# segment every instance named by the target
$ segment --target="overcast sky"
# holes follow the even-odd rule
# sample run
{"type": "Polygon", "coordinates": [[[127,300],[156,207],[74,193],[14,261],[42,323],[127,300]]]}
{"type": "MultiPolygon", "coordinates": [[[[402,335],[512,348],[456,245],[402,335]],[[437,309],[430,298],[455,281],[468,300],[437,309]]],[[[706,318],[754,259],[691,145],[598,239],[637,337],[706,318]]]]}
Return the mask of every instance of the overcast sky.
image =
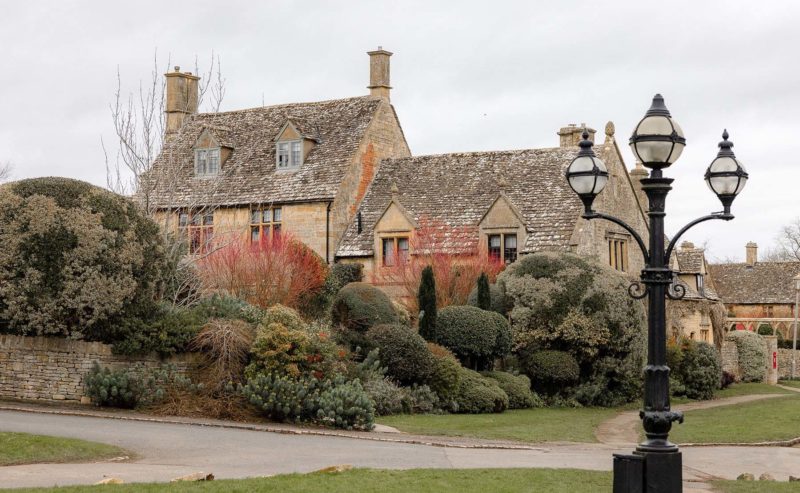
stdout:
{"type": "Polygon", "coordinates": [[[722,208],[703,182],[703,172],[715,155],[722,130],[728,128],[737,154],[751,175],[747,187],[733,205],[735,221],[704,223],[686,236],[697,244],[708,242],[710,258],[744,258],[744,243],[755,240],[762,248],[772,245],[780,227],[800,215],[800,151],[800,68],[798,64],[800,1],[644,1],[608,2],[570,1],[468,2],[398,1],[146,2],[22,2],[5,0],[0,18],[0,41],[3,69],[0,73],[0,162],[12,161],[16,178],[59,174],[105,185],[105,163],[99,139],[114,140],[109,105],[113,100],[118,66],[127,93],[150,76],[155,50],[165,70],[168,62],[192,69],[196,54],[205,65],[212,50],[220,56],[227,89],[223,109],[338,98],[368,93],[368,58],[365,52],[380,45],[392,52],[392,98],[413,154],[548,147],[558,145],[557,129],[569,123],[585,122],[602,133],[606,121],[613,120],[629,169],[634,163],[626,141],[656,91],[663,94],[675,120],[682,124],[689,146],[668,174],[676,179],[668,203],[668,233],[695,217],[722,208]]]}

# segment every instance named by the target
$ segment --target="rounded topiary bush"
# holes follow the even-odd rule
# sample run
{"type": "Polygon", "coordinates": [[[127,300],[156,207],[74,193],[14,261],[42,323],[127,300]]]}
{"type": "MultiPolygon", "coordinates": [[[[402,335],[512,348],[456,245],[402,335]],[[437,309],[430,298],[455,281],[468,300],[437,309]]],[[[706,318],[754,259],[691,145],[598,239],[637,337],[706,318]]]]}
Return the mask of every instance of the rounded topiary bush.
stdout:
{"type": "MultiPolygon", "coordinates": [[[[552,387],[562,395],[576,398],[583,405],[614,406],[637,399],[641,394],[641,373],[645,360],[646,329],[642,302],[627,296],[629,278],[605,265],[566,253],[535,253],[520,258],[498,276],[498,283],[503,283],[508,302],[512,307],[509,313],[514,340],[515,351],[521,362],[529,361],[526,370],[538,392],[537,379],[548,375],[536,374],[530,364],[532,355],[544,350],[561,351],[569,354],[578,366],[579,373],[569,386],[563,385],[552,387]]],[[[573,376],[574,364],[569,363],[570,375],[573,376]]]]}
{"type": "Polygon", "coordinates": [[[261,321],[262,326],[267,327],[274,323],[280,324],[290,330],[300,331],[304,331],[307,329],[307,325],[297,311],[289,307],[278,304],[272,306],[264,311],[264,315],[261,321]]]}
{"type": "MultiPolygon", "coordinates": [[[[506,314],[509,308],[507,302],[504,287],[502,283],[489,284],[490,302],[491,311],[501,314],[506,314]]],[[[467,303],[468,305],[478,307],[478,288],[476,287],[469,294],[467,303]]]]}
{"type": "Polygon", "coordinates": [[[511,349],[511,334],[508,323],[502,315],[470,306],[448,306],[439,311],[436,328],[436,342],[449,349],[468,367],[482,369],[488,369],[495,358],[505,356],[511,349]]]}
{"type": "Polygon", "coordinates": [[[541,407],[543,404],[541,398],[531,391],[531,380],[525,375],[515,375],[507,372],[499,371],[483,372],[484,376],[491,379],[496,382],[501,389],[508,395],[509,401],[509,409],[523,409],[535,407],[541,407]]]}
{"type": "Polygon", "coordinates": [[[693,341],[687,341],[682,353],[682,357],[676,375],[684,388],[685,395],[692,399],[710,399],[714,397],[714,393],[720,386],[722,375],[720,356],[715,347],[705,342],[693,341]]]}
{"type": "Polygon", "coordinates": [[[580,368],[574,357],[565,351],[551,350],[543,350],[532,354],[520,361],[522,367],[532,380],[534,389],[549,394],[556,394],[562,389],[571,385],[578,381],[580,377],[580,368]]]}
{"type": "Polygon", "coordinates": [[[428,347],[434,359],[433,371],[427,385],[437,394],[446,408],[452,408],[457,394],[461,379],[462,373],[462,367],[452,352],[442,346],[432,343],[428,343],[428,347]]]}
{"type": "Polygon", "coordinates": [[[371,328],[366,335],[371,346],[379,349],[379,358],[382,366],[386,367],[388,375],[404,384],[423,383],[427,382],[434,370],[434,359],[425,341],[418,333],[406,326],[394,324],[382,324],[371,328]]]}
{"type": "Polygon", "coordinates": [[[509,397],[494,380],[484,377],[479,373],[466,369],[462,369],[458,390],[455,400],[456,406],[456,412],[468,414],[493,413],[501,413],[509,407],[509,397]]]}
{"type": "Polygon", "coordinates": [[[750,331],[738,331],[730,331],[725,338],[735,343],[737,347],[740,372],[740,380],[743,382],[761,382],[765,378],[766,372],[766,359],[767,351],[766,344],[762,336],[750,331]]]}
{"type": "Polygon", "coordinates": [[[158,226],[129,199],[84,182],[63,178],[38,178],[9,183],[0,187],[0,271],[0,327],[18,334],[55,335],[110,342],[120,335],[109,332],[110,327],[154,311],[163,286],[162,272],[166,271],[167,263],[158,226]]]}
{"type": "Polygon", "coordinates": [[[346,284],[336,295],[332,303],[331,314],[332,322],[341,327],[336,336],[341,343],[347,345],[354,350],[365,345],[364,335],[369,328],[381,324],[393,324],[398,322],[398,316],[391,301],[383,291],[371,285],[360,282],[346,284]]]}

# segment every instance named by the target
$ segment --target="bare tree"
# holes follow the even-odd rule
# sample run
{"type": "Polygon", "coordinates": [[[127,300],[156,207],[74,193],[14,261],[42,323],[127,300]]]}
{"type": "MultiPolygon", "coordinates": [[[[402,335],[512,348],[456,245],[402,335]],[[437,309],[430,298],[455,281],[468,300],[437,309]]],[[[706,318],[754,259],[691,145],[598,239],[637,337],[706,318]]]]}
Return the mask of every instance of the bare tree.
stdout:
{"type": "Polygon", "coordinates": [[[788,224],[783,227],[780,232],[777,239],[778,249],[782,254],[784,260],[789,260],[800,261],[800,216],[788,224]]]}
{"type": "Polygon", "coordinates": [[[10,180],[11,176],[12,176],[13,166],[11,162],[4,162],[0,164],[0,183],[10,180]]]}
{"type": "MultiPolygon", "coordinates": [[[[149,79],[140,80],[137,92],[124,95],[121,71],[117,68],[117,87],[110,108],[115,137],[114,145],[109,147],[101,137],[101,143],[105,156],[108,188],[120,194],[133,196],[146,212],[162,226],[167,252],[176,267],[169,275],[171,287],[166,296],[176,303],[180,300],[192,299],[196,293],[195,281],[192,274],[197,256],[186,257],[187,239],[175,222],[179,212],[202,216],[213,212],[214,201],[223,178],[207,181],[203,195],[191,204],[177,204],[175,197],[163,196],[174,192],[184,176],[182,170],[185,164],[164,150],[166,123],[166,78],[164,74],[171,66],[170,57],[163,64],[155,51],[149,79]],[[158,161],[158,167],[154,170],[154,164],[158,161]]],[[[206,111],[219,112],[225,93],[225,79],[222,75],[219,56],[212,51],[207,71],[201,73],[198,60],[195,56],[195,72],[200,78],[198,89],[198,107],[206,111]]]]}

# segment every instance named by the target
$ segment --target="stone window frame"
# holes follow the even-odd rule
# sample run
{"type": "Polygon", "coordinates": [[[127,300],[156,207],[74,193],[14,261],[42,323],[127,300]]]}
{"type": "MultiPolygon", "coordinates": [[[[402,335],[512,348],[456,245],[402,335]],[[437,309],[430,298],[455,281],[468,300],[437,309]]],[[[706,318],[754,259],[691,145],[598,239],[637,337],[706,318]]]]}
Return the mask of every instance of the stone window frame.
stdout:
{"type": "Polygon", "coordinates": [[[260,242],[266,239],[273,240],[280,238],[283,224],[283,205],[255,205],[250,207],[249,234],[249,240],[251,244],[255,242],[253,233],[256,232],[256,236],[260,242]]]}
{"type": "Polygon", "coordinates": [[[303,139],[294,139],[290,140],[281,140],[276,142],[275,161],[277,171],[294,171],[300,168],[303,163],[303,139]],[[285,146],[286,163],[282,164],[281,159],[283,146],[285,146]]]}
{"type": "Polygon", "coordinates": [[[519,235],[517,229],[502,231],[490,231],[485,233],[486,237],[487,256],[491,260],[492,258],[507,265],[516,260],[519,256],[519,235]],[[499,237],[500,242],[497,248],[499,255],[493,255],[492,252],[493,248],[491,242],[493,237],[499,237]],[[515,242],[514,253],[509,257],[509,248],[507,245],[507,239],[513,237],[515,242]]]}
{"type": "Polygon", "coordinates": [[[630,241],[630,235],[619,233],[607,233],[606,238],[608,245],[608,261],[610,266],[616,270],[623,272],[628,272],[630,265],[629,249],[630,241]]]}
{"type": "Polygon", "coordinates": [[[195,148],[195,175],[199,177],[214,177],[219,175],[221,164],[221,147],[211,147],[207,148],[195,148]],[[211,165],[215,160],[215,165],[213,169],[211,169],[211,165]],[[210,157],[215,157],[214,161],[209,160],[210,157]],[[205,160],[201,160],[201,156],[205,156],[205,160]]]}
{"type": "Polygon", "coordinates": [[[208,253],[212,249],[214,237],[214,211],[193,211],[183,210],[178,212],[178,227],[182,234],[187,238],[188,250],[191,255],[208,253]]]}
{"type": "Polygon", "coordinates": [[[380,257],[379,262],[380,266],[384,268],[390,268],[405,264],[411,254],[410,239],[410,234],[406,232],[399,233],[383,234],[379,235],[380,257]],[[391,242],[392,246],[393,258],[397,259],[400,261],[390,263],[385,254],[387,242],[391,242]],[[404,241],[405,249],[399,248],[404,241]],[[404,255],[401,255],[402,250],[406,252],[404,255]]]}

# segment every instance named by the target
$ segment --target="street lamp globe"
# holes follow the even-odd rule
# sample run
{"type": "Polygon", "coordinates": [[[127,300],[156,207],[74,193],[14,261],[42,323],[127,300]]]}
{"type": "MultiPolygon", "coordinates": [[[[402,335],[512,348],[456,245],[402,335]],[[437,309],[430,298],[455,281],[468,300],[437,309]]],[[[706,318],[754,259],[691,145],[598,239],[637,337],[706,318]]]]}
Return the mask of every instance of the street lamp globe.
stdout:
{"type": "Polygon", "coordinates": [[[725,208],[725,213],[729,213],[731,204],[734,199],[743,189],[748,179],[748,174],[742,164],[737,160],[733,151],[732,152],[733,143],[728,140],[729,135],[726,129],[722,135],[723,140],[719,144],[720,149],[716,157],[709,166],[705,174],[705,180],[709,187],[719,198],[725,208]]]}
{"type": "Polygon", "coordinates": [[[686,141],[681,128],[672,118],[664,103],[664,98],[659,94],[655,94],[651,106],[634,130],[629,142],[634,155],[640,160],[645,167],[659,170],[667,167],[674,163],[680,156],[685,146],[686,141]]]}
{"type": "Polygon", "coordinates": [[[592,148],[593,144],[589,137],[588,131],[584,130],[579,144],[580,150],[568,167],[565,173],[568,183],[575,193],[580,197],[584,204],[587,213],[591,213],[591,205],[596,196],[603,190],[607,183],[609,174],[605,163],[597,157],[592,148]]]}

